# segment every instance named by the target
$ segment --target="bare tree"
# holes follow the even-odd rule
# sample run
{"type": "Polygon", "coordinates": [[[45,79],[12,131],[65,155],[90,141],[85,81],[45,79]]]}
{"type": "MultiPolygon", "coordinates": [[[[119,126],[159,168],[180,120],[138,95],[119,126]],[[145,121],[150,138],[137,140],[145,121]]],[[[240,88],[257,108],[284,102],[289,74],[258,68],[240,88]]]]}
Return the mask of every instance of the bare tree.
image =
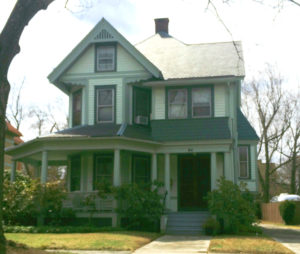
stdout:
{"type": "Polygon", "coordinates": [[[6,253],[6,243],[3,231],[3,227],[2,223],[3,219],[3,201],[2,203],[3,195],[3,184],[4,160],[5,123],[7,102],[10,90],[10,85],[7,76],[10,65],[15,56],[19,53],[20,50],[19,41],[24,29],[32,18],[41,10],[47,9],[48,5],[55,0],[18,0],[0,35],[0,61],[1,65],[0,70],[0,254],[6,253]]]}
{"type": "Polygon", "coordinates": [[[252,105],[252,109],[251,111],[256,121],[252,124],[258,128],[256,128],[260,137],[258,148],[258,155],[264,160],[266,164],[263,176],[259,170],[258,173],[263,192],[263,198],[264,202],[268,202],[270,198],[270,176],[280,168],[289,162],[289,160],[285,160],[278,151],[280,150],[283,138],[290,126],[290,119],[292,115],[291,106],[282,87],[283,80],[279,73],[275,71],[274,67],[268,65],[261,79],[253,79],[243,87],[244,100],[248,100],[248,104],[244,104],[243,106],[252,105]],[[275,161],[277,162],[275,167],[271,167],[271,163],[275,161]]]}

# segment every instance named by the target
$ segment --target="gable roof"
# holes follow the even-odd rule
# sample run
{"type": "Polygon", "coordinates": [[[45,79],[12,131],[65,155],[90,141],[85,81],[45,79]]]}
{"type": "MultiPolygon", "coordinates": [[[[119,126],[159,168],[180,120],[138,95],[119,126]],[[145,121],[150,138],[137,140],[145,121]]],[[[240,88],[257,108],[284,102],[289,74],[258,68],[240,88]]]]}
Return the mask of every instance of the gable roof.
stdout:
{"type": "Polygon", "coordinates": [[[48,76],[49,81],[52,83],[56,83],[59,78],[78,58],[91,44],[105,42],[118,42],[147,70],[155,77],[157,78],[161,77],[161,73],[159,69],[154,65],[142,54],[124,37],[107,21],[103,17],[101,20],[86,36],[69,54],[48,76]]]}
{"type": "Polygon", "coordinates": [[[191,44],[189,45],[179,41],[168,34],[161,32],[135,45],[137,49],[141,51],[148,59],[160,69],[165,80],[172,79],[222,77],[244,77],[245,75],[241,42],[225,42],[213,43],[191,44]]]}

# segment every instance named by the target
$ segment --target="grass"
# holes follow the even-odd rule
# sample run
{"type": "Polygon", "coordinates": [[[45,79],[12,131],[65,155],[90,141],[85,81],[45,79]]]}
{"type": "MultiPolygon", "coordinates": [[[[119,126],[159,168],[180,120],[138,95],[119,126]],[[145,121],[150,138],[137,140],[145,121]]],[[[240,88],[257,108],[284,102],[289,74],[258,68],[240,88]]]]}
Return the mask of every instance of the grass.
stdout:
{"type": "Polygon", "coordinates": [[[79,234],[81,233],[67,234],[41,234],[19,233],[9,233],[5,234],[6,238],[15,242],[25,244],[31,248],[46,249],[60,249],[69,250],[73,249],[82,250],[127,250],[132,251],[150,242],[154,239],[161,235],[157,233],[123,231],[121,232],[90,233],[79,234]]]}
{"type": "Polygon", "coordinates": [[[276,254],[292,254],[294,253],[279,243],[270,238],[263,236],[219,236],[212,239],[210,243],[209,250],[211,252],[234,253],[242,253],[261,254],[265,254],[269,253],[276,254]]]}

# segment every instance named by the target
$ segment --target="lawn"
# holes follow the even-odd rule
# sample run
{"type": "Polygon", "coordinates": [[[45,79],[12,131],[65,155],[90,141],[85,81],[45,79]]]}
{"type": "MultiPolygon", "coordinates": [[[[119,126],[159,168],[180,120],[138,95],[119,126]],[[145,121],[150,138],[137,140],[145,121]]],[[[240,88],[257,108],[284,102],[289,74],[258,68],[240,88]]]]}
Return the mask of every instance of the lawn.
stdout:
{"type": "Polygon", "coordinates": [[[89,233],[79,234],[81,233],[67,234],[41,234],[19,233],[9,233],[5,234],[6,238],[14,241],[18,243],[22,243],[28,246],[33,248],[46,249],[62,249],[69,250],[73,249],[84,250],[128,250],[132,251],[150,242],[154,239],[161,235],[157,233],[135,232],[122,231],[122,232],[89,233]]]}
{"type": "Polygon", "coordinates": [[[265,254],[270,253],[275,254],[292,254],[294,253],[279,243],[270,238],[262,236],[219,236],[212,239],[210,243],[209,250],[211,252],[234,253],[242,253],[265,254]]]}

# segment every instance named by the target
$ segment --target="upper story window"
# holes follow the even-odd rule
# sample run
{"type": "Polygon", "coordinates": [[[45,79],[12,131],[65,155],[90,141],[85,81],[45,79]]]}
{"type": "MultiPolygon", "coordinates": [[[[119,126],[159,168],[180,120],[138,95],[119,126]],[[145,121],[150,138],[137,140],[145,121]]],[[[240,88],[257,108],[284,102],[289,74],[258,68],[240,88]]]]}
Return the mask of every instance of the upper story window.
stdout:
{"type": "Polygon", "coordinates": [[[98,45],[96,49],[96,70],[97,72],[114,71],[116,70],[116,46],[114,45],[98,45]]]}
{"type": "Polygon", "coordinates": [[[151,91],[148,89],[136,87],[134,87],[133,90],[133,120],[135,124],[145,125],[149,125],[150,121],[151,103],[151,91]]]}
{"type": "Polygon", "coordinates": [[[170,89],[168,92],[168,118],[171,119],[187,118],[187,100],[187,89],[170,89]]]}
{"type": "Polygon", "coordinates": [[[96,122],[99,123],[112,123],[114,122],[115,110],[115,91],[114,87],[108,86],[110,87],[102,86],[104,87],[96,88],[96,122]]]}
{"type": "Polygon", "coordinates": [[[239,177],[242,178],[249,178],[249,173],[250,169],[249,164],[249,147],[247,146],[240,146],[238,147],[239,155],[239,177]]]}
{"type": "Polygon", "coordinates": [[[81,125],[82,109],[82,91],[80,88],[80,90],[73,93],[72,100],[72,127],[79,125],[81,125]]]}
{"type": "Polygon", "coordinates": [[[192,88],[175,88],[169,89],[167,94],[168,98],[168,118],[171,119],[200,118],[203,117],[212,117],[212,87],[194,87],[192,88]]]}
{"type": "Polygon", "coordinates": [[[80,191],[81,187],[81,159],[80,155],[76,156],[71,157],[70,164],[70,191],[80,191]]]}
{"type": "Polygon", "coordinates": [[[192,117],[194,118],[203,117],[207,117],[211,116],[211,88],[196,88],[192,89],[192,117]]]}

